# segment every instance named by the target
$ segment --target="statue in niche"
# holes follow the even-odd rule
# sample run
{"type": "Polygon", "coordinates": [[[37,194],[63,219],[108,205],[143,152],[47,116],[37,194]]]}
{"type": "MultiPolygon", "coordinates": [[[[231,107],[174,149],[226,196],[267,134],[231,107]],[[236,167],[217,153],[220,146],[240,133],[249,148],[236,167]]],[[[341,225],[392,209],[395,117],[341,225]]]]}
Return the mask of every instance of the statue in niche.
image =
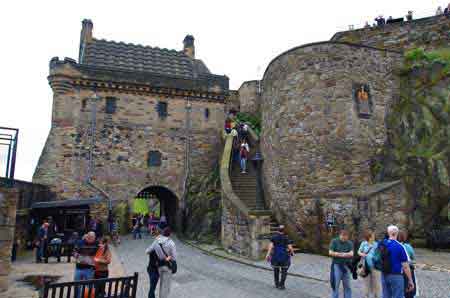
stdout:
{"type": "Polygon", "coordinates": [[[365,84],[353,84],[353,95],[356,106],[356,110],[360,118],[364,118],[366,119],[371,117],[373,112],[373,104],[371,96],[370,91],[369,85],[365,84]]]}

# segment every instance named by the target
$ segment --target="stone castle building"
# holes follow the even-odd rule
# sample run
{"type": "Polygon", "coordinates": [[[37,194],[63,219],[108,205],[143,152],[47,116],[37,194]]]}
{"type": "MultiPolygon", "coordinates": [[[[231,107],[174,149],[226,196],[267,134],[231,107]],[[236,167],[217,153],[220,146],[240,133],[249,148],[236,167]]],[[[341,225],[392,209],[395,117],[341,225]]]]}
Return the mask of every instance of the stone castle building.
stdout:
{"type": "Polygon", "coordinates": [[[48,79],[53,92],[53,107],[51,129],[33,177],[33,182],[50,186],[60,199],[95,196],[99,195],[113,202],[133,199],[141,192],[154,195],[165,201],[172,218],[181,205],[187,177],[208,172],[217,160],[221,138],[220,133],[224,120],[224,104],[228,91],[228,77],[212,74],[202,60],[195,57],[194,36],[188,35],[184,38],[182,51],[97,39],[93,34],[93,22],[85,19],[82,23],[78,62],[70,58],[61,60],[56,57],[51,59],[48,79]]]}
{"type": "Polygon", "coordinates": [[[97,39],[93,37],[93,23],[89,20],[83,21],[78,62],[70,58],[50,60],[49,82],[54,94],[51,129],[32,182],[49,185],[60,199],[100,195],[112,201],[127,201],[144,192],[158,196],[170,217],[180,219],[187,177],[208,173],[221,156],[222,218],[222,241],[225,247],[254,258],[261,255],[274,222],[285,224],[291,236],[304,248],[317,251],[325,248],[330,238],[340,228],[348,228],[356,236],[368,226],[381,233],[390,222],[407,229],[411,227],[412,210],[408,195],[401,181],[376,182],[370,172],[370,162],[387,140],[386,120],[391,105],[400,93],[399,78],[395,70],[402,64],[404,50],[420,47],[433,50],[449,43],[450,18],[433,17],[425,19],[337,33],[331,40],[297,47],[281,54],[270,61],[262,79],[244,82],[237,91],[229,90],[227,77],[212,74],[201,60],[195,57],[194,37],[186,35],[182,52],[97,39]],[[260,174],[240,185],[250,187],[261,186],[264,202],[251,202],[250,194],[256,198],[258,191],[239,191],[248,195],[244,198],[237,192],[232,161],[232,136],[225,137],[225,147],[222,138],[222,129],[226,111],[239,110],[262,118],[262,131],[260,137],[250,134],[252,148],[261,152],[264,160],[260,174]]]}

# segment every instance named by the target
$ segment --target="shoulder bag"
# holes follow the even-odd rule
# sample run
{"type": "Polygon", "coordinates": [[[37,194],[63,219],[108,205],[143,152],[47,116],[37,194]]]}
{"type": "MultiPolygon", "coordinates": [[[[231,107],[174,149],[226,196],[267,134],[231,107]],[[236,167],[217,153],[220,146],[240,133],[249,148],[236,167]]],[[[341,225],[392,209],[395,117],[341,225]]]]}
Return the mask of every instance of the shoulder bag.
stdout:
{"type": "MultiPolygon", "coordinates": [[[[163,265],[167,265],[168,267],[172,272],[172,274],[175,274],[177,271],[177,264],[176,260],[175,260],[171,259],[173,260],[163,262],[163,265]]],[[[167,258],[168,256],[164,249],[162,244],[160,242],[159,244],[160,246],[162,251],[167,258]]]]}

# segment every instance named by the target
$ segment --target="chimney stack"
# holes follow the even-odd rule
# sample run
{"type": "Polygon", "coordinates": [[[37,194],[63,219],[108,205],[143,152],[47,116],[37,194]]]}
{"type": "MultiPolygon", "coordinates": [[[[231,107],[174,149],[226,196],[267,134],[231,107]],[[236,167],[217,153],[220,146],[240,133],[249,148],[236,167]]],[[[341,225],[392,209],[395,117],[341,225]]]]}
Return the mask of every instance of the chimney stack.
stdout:
{"type": "Polygon", "coordinates": [[[84,19],[82,22],[82,27],[80,39],[80,44],[83,43],[92,41],[93,33],[92,35],[93,29],[93,24],[91,20],[89,19],[84,19]]]}
{"type": "Polygon", "coordinates": [[[193,59],[195,59],[195,54],[194,37],[191,35],[186,35],[186,36],[183,41],[184,49],[183,47],[183,52],[189,57],[193,59]]]}

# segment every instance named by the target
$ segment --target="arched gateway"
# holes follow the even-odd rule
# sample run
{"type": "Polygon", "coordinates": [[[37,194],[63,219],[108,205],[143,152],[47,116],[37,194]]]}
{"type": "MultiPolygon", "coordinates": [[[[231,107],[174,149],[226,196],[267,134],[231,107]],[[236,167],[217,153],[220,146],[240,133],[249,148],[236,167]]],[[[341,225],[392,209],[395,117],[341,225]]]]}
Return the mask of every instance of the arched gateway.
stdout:
{"type": "Polygon", "coordinates": [[[157,208],[156,213],[159,213],[160,216],[165,216],[169,225],[172,229],[176,229],[180,222],[178,205],[179,201],[177,197],[174,192],[167,188],[163,186],[150,186],[143,189],[137,194],[136,198],[140,199],[144,199],[148,200],[149,209],[157,208]]]}

